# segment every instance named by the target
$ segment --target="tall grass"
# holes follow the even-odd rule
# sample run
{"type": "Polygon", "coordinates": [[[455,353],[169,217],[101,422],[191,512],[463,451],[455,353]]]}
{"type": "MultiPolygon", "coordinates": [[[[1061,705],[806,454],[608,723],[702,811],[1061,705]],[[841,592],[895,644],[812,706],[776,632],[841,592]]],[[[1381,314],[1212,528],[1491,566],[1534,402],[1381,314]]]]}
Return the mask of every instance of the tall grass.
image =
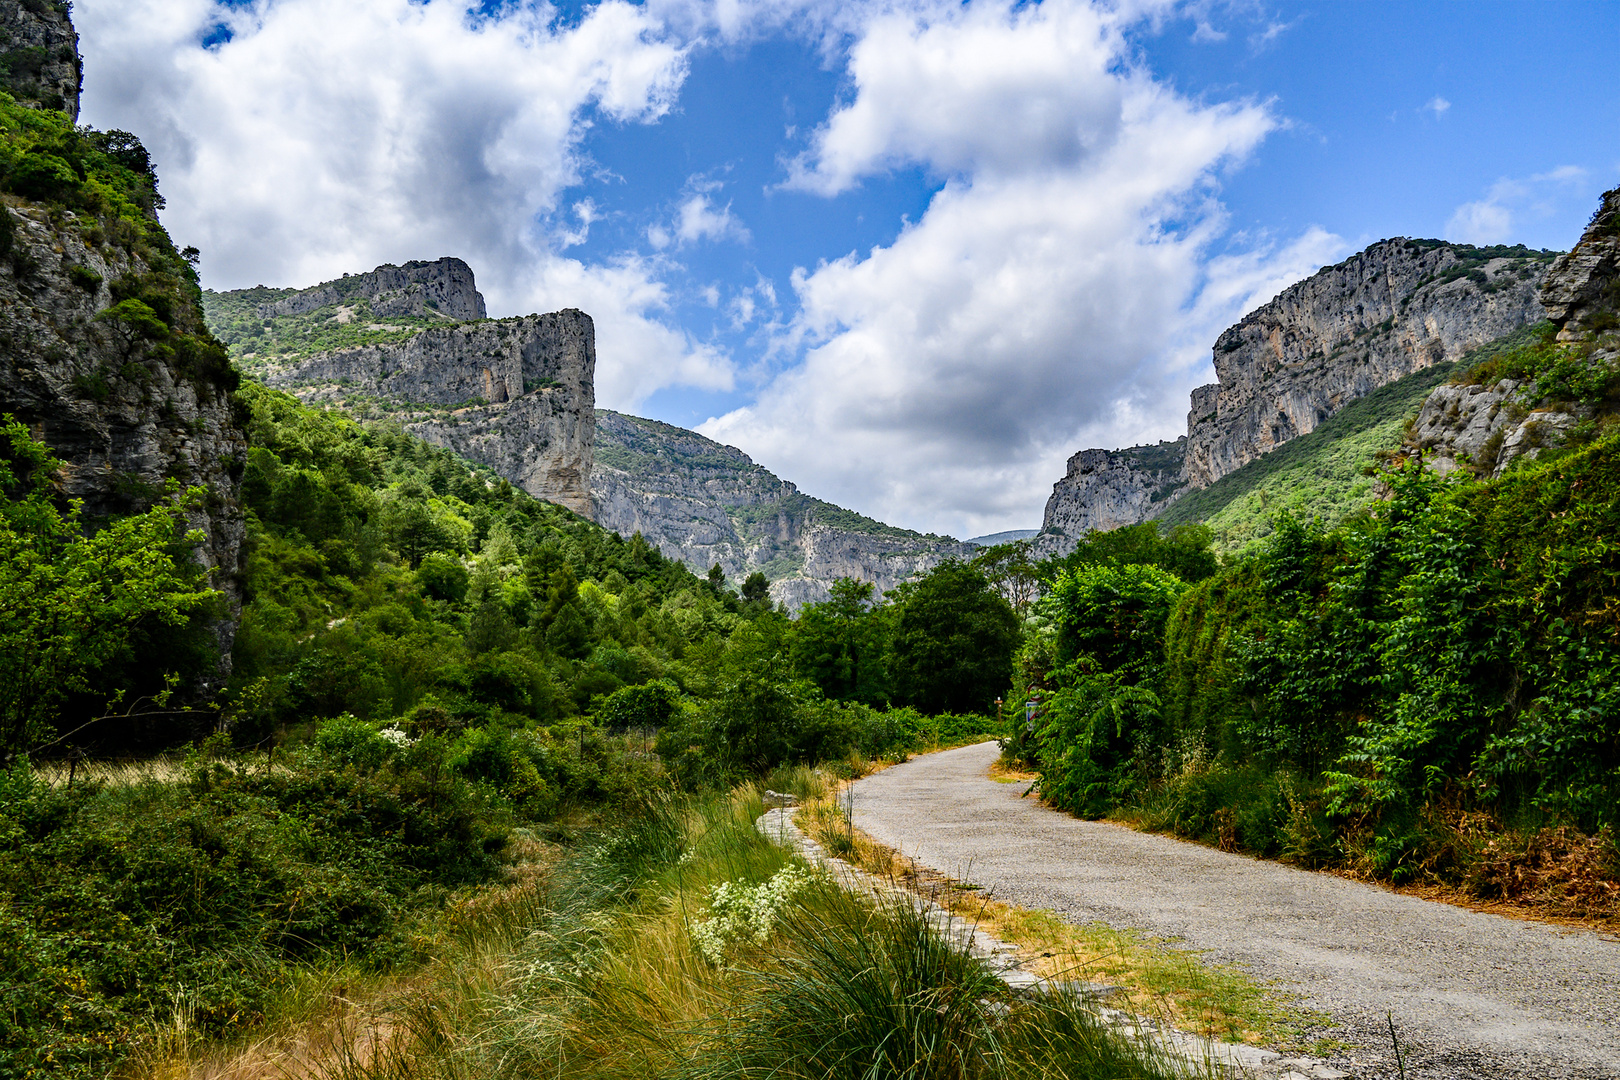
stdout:
{"type": "Polygon", "coordinates": [[[535,909],[507,908],[458,962],[442,961],[418,990],[395,1003],[387,1019],[388,1038],[359,1040],[330,1060],[324,1074],[334,1080],[447,1080],[561,1076],[583,1080],[717,1080],[721,1077],[847,1077],[941,1080],[1046,1076],[1157,1077],[1177,1074],[1140,1046],[1115,1036],[1076,995],[1015,996],[963,948],[933,932],[924,913],[906,900],[881,901],[849,893],[822,876],[800,890],[763,939],[736,939],[719,965],[706,958],[691,932],[722,883],[764,884],[801,861],[757,834],[760,796],[749,790],[700,800],[657,797],[561,867],[535,909]]]}

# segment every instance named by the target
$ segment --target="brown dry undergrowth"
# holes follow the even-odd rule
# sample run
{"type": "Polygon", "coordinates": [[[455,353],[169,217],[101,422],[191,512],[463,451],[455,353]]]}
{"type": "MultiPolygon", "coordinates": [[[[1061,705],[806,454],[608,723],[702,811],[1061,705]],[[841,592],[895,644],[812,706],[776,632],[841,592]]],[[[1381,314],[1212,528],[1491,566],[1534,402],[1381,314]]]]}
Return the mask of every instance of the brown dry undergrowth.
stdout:
{"type": "Polygon", "coordinates": [[[1075,925],[1048,911],[1021,908],[998,900],[975,883],[954,879],[879,842],[851,824],[839,799],[847,781],[824,797],[805,802],[795,817],[796,824],[831,854],[928,899],[1018,949],[1022,967],[1044,977],[1120,987],[1109,1004],[1162,1018],[1178,1028],[1221,1039],[1311,1049],[1303,1041],[1305,1030],[1324,1019],[1287,1005],[1276,993],[1235,968],[1207,963],[1192,952],[1169,947],[1169,943],[1101,924],[1075,925]]]}

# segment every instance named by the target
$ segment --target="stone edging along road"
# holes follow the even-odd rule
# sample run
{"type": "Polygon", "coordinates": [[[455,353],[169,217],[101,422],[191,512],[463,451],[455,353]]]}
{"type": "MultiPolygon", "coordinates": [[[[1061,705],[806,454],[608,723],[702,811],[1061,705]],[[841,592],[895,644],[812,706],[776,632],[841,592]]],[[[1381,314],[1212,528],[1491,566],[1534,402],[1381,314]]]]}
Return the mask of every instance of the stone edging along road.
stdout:
{"type": "Polygon", "coordinates": [[[1345,1042],[1357,1077],[1400,1076],[1390,1045],[1387,1014],[1392,1014],[1410,1078],[1620,1077],[1620,942],[1608,935],[1485,914],[1393,893],[1382,888],[1062,814],[1021,795],[1026,785],[997,783],[987,776],[1000,751],[993,742],[921,756],[853,784],[855,826],[924,865],[992,890],[997,899],[1028,908],[1046,909],[1077,923],[1101,922],[1170,939],[1217,962],[1235,964],[1334,1020],[1320,1035],[1345,1042]]]}

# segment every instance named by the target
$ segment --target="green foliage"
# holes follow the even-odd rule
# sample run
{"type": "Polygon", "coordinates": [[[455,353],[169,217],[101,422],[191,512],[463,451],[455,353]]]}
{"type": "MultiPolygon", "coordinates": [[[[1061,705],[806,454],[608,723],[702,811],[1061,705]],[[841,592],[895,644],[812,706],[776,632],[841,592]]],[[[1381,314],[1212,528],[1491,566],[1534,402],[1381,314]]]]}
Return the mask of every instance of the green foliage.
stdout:
{"type": "Polygon", "coordinates": [[[1056,661],[1064,665],[1085,657],[1089,668],[1105,672],[1120,672],[1133,681],[1155,674],[1161,657],[1165,624],[1185,584],[1173,574],[1152,565],[1127,563],[1118,565],[1098,564],[1060,573],[1044,605],[1056,625],[1056,661]]]}
{"type": "Polygon", "coordinates": [[[888,677],[886,667],[889,630],[888,613],[881,603],[873,603],[873,584],[840,577],[832,586],[830,599],[822,603],[807,605],[801,610],[792,636],[791,657],[797,674],[814,682],[827,697],[842,700],[857,700],[873,706],[888,700],[888,677]]]}
{"type": "Polygon", "coordinates": [[[190,553],[202,536],[186,530],[185,515],[204,498],[201,488],[183,493],[172,482],[165,499],[147,513],[122,518],[88,537],[81,530],[77,504],[59,507],[51,477],[62,465],[11,416],[0,416],[0,571],[0,760],[30,752],[51,741],[59,709],[70,695],[92,694],[105,686],[108,673],[122,673],[148,635],[168,627],[182,627],[209,609],[215,596],[190,563],[190,553]]]}
{"type": "Polygon", "coordinates": [[[1093,531],[1083,538],[1069,555],[1044,561],[1036,569],[1042,579],[1050,583],[1064,571],[1075,572],[1084,567],[1099,565],[1123,566],[1134,565],[1157,567],[1188,583],[1200,581],[1215,573],[1219,561],[1211,548],[1212,534],[1208,528],[1200,524],[1183,522],[1166,528],[1157,521],[1105,531],[1093,531]]]}
{"type": "Polygon", "coordinates": [[[904,589],[894,620],[890,669],[896,699],[927,712],[983,712],[1010,682],[1013,656],[1021,637],[1018,619],[1009,604],[992,587],[983,574],[969,564],[948,559],[904,589]]]}
{"type": "Polygon", "coordinates": [[[419,743],[381,767],[340,766],[322,753],[271,770],[195,759],[184,784],[151,780],[127,786],[51,787],[20,761],[0,778],[0,1030],[0,1067],[7,1075],[104,1076],[160,1027],[182,1020],[203,1033],[232,1034],[262,1019],[288,975],[288,965],[340,959],[380,969],[413,957],[412,931],[448,889],[493,878],[509,827],[506,811],[445,767],[442,746],[419,743]]]}

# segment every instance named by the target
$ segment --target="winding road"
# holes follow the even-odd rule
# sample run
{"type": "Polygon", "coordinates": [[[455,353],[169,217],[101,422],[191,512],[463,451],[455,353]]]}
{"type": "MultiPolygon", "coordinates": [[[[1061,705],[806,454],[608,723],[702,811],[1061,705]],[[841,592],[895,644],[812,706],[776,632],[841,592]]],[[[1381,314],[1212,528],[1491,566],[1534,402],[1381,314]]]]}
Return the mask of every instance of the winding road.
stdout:
{"type": "Polygon", "coordinates": [[[1372,886],[1055,812],[1022,795],[1025,785],[995,782],[987,774],[999,752],[994,742],[926,755],[867,777],[854,785],[855,825],[929,867],[992,889],[998,899],[1024,907],[1047,909],[1077,923],[1101,922],[1165,937],[1270,981],[1334,1020],[1324,1034],[1352,1047],[1334,1058],[1358,1077],[1399,1076],[1390,1048],[1386,1012],[1393,1014],[1409,1077],[1620,1077],[1620,937],[1491,915],[1409,897],[1372,886]]]}

